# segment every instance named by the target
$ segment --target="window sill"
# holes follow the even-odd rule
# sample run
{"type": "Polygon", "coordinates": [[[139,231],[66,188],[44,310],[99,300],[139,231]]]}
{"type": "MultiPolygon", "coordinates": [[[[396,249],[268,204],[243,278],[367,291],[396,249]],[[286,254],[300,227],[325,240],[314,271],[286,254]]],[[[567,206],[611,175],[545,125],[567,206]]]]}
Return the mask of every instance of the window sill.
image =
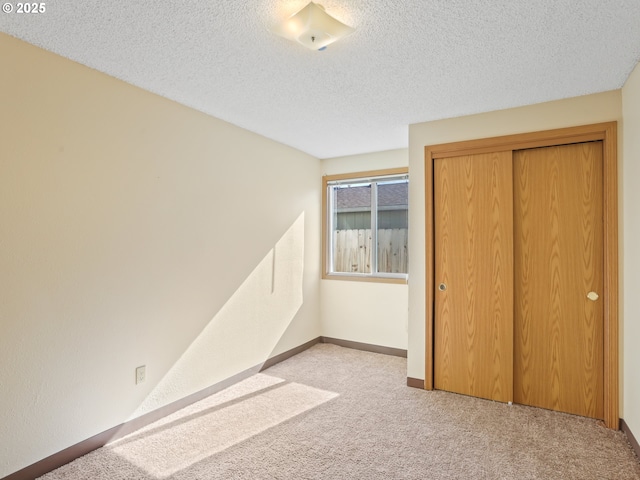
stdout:
{"type": "Polygon", "coordinates": [[[324,273],[322,277],[323,280],[330,280],[349,281],[360,282],[377,283],[400,284],[408,284],[408,276],[402,277],[392,277],[374,276],[333,273],[324,273]]]}

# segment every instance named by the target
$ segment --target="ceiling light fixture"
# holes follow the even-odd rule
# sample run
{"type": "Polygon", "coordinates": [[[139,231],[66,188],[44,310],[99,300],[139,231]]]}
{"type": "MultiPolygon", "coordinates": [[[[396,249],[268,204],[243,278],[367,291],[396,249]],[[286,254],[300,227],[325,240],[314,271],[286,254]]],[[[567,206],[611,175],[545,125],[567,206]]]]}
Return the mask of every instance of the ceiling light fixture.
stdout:
{"type": "Polygon", "coordinates": [[[345,36],[351,34],[355,29],[342,23],[326,13],[325,8],[311,1],[306,7],[290,17],[281,24],[276,26],[271,31],[283,37],[297,42],[312,50],[324,50],[326,46],[345,36]]]}

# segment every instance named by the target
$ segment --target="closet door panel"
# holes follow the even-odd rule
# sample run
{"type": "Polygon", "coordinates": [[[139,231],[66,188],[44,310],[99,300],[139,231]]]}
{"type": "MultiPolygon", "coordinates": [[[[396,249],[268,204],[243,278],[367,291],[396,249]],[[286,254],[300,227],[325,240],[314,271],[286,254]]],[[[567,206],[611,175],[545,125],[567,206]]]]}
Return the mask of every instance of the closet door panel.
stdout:
{"type": "Polygon", "coordinates": [[[505,402],[512,401],[513,383],[513,209],[512,152],[508,151],[434,160],[435,291],[434,332],[434,388],[505,402]]]}
{"type": "Polygon", "coordinates": [[[514,402],[603,419],[603,257],[602,142],[585,143],[525,150],[514,152],[514,284],[515,300],[514,323],[514,402]]]}

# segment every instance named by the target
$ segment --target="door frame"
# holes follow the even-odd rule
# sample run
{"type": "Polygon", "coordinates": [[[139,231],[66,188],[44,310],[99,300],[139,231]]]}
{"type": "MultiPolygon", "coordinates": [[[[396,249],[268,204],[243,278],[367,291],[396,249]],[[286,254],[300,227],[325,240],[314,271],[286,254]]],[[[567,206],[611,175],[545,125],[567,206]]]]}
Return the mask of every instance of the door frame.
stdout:
{"type": "Polygon", "coordinates": [[[434,302],[435,284],[434,273],[435,262],[433,164],[435,159],[500,151],[510,151],[602,140],[603,150],[603,196],[604,260],[604,289],[602,297],[604,305],[604,343],[603,347],[604,363],[603,381],[604,399],[604,422],[607,427],[618,430],[619,426],[619,388],[618,365],[619,335],[618,308],[618,206],[617,167],[617,122],[602,123],[520,134],[434,145],[425,147],[425,209],[426,315],[425,390],[433,390],[434,380],[434,302]]]}

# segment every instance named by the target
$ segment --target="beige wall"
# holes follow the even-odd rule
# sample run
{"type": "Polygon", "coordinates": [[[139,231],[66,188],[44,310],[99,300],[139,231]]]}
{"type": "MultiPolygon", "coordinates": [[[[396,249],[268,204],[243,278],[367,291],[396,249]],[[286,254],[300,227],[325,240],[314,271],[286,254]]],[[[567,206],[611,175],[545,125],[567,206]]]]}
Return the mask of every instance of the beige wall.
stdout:
{"type": "MultiPolygon", "coordinates": [[[[621,91],[609,92],[523,107],[457,118],[411,125],[409,130],[410,198],[409,269],[411,273],[411,280],[409,284],[409,323],[408,376],[416,378],[425,378],[425,230],[424,146],[451,142],[582,125],[610,121],[622,121],[621,91]]],[[[619,148],[618,164],[623,164],[623,154],[619,148]]]]}
{"type": "Polygon", "coordinates": [[[624,334],[623,340],[624,390],[623,395],[625,408],[624,419],[638,440],[640,437],[640,355],[638,340],[640,336],[640,264],[640,216],[639,212],[640,200],[640,190],[637,183],[640,178],[640,66],[636,66],[622,90],[622,103],[624,123],[622,129],[624,162],[621,166],[622,212],[623,227],[620,232],[624,246],[622,272],[625,286],[622,305],[624,334]]]}
{"type": "MultiPolygon", "coordinates": [[[[408,288],[406,284],[392,284],[360,282],[337,280],[321,280],[321,314],[322,332],[324,336],[402,349],[407,349],[408,295],[408,288]]],[[[403,167],[408,167],[408,151],[404,149],[381,152],[322,160],[322,175],[328,175],[403,167]]]]}
{"type": "Polygon", "coordinates": [[[319,277],[321,172],[320,160],[141,90],[0,33],[0,359],[0,478],[131,418],[217,382],[320,335],[319,277]],[[147,365],[147,382],[134,385],[134,368],[147,365]]]}

